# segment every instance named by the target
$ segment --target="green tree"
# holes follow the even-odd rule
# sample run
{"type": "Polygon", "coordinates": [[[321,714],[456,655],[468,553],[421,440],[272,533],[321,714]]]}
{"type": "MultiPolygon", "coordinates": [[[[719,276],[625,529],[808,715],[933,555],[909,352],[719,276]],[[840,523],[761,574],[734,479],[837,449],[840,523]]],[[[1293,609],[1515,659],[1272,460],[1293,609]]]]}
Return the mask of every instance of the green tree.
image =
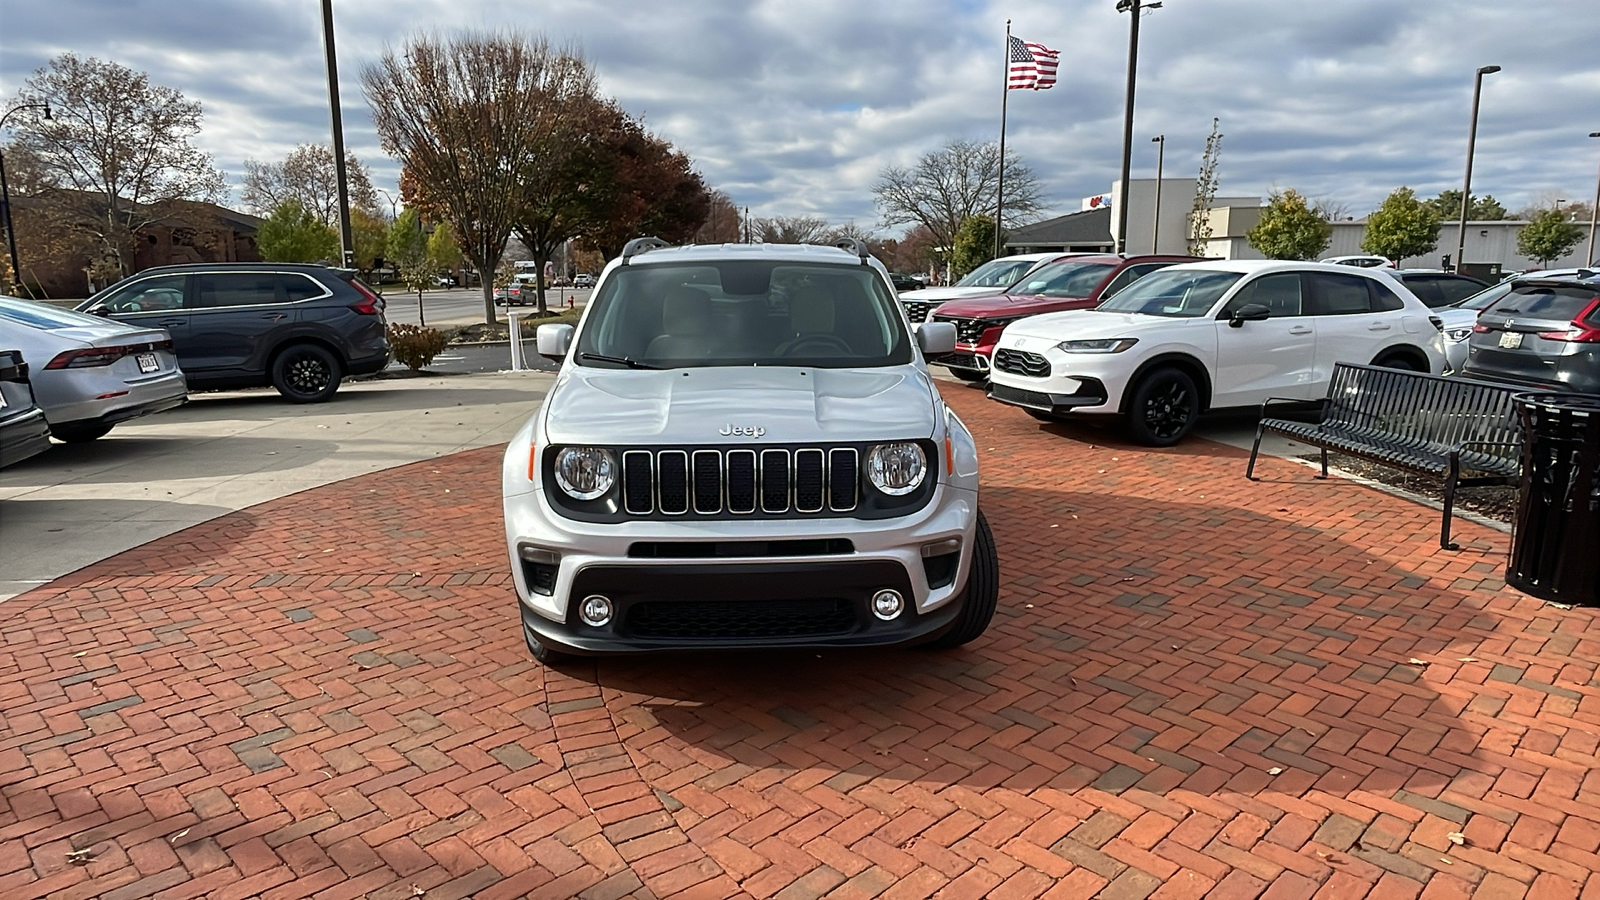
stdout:
{"type": "MultiPolygon", "coordinates": [[[[1472,198],[1468,212],[1468,219],[1472,221],[1502,220],[1510,218],[1510,214],[1502,204],[1490,195],[1472,198]]],[[[1462,193],[1458,190],[1448,189],[1443,191],[1436,197],[1425,202],[1434,210],[1442,222],[1455,221],[1459,219],[1462,193]]]]}
{"type": "Polygon", "coordinates": [[[1364,237],[1360,245],[1361,249],[1397,262],[1404,258],[1421,256],[1435,250],[1441,220],[1433,208],[1416,197],[1415,192],[1407,186],[1394,190],[1377,209],[1368,216],[1364,237]]]}
{"type": "Polygon", "coordinates": [[[352,241],[354,245],[355,267],[364,271],[369,271],[376,266],[376,260],[384,257],[387,240],[387,226],[381,218],[361,208],[351,208],[352,241]]]}
{"type": "Polygon", "coordinates": [[[427,264],[427,237],[423,232],[419,214],[414,208],[408,208],[394,220],[389,227],[385,245],[385,257],[399,268],[403,269],[408,266],[419,267],[427,264]]]}
{"type": "Polygon", "coordinates": [[[1518,234],[1517,245],[1519,253],[1539,262],[1542,267],[1547,267],[1550,262],[1568,254],[1584,237],[1583,229],[1567,220],[1561,211],[1552,208],[1538,212],[1518,234]]]}
{"type": "Polygon", "coordinates": [[[337,233],[294,198],[282,202],[261,225],[257,235],[257,245],[264,259],[273,262],[303,262],[308,263],[337,259],[340,255],[340,242],[337,233]]]}
{"type": "Polygon", "coordinates": [[[437,224],[428,239],[426,256],[428,264],[436,274],[454,270],[460,266],[464,258],[451,226],[447,223],[442,222],[437,224]]]}
{"type": "Polygon", "coordinates": [[[953,277],[962,277],[993,257],[993,249],[995,241],[995,224],[993,218],[985,215],[974,215],[966,218],[957,229],[949,259],[953,277]]]}
{"type": "Polygon", "coordinates": [[[1246,233],[1248,243],[1270,259],[1305,260],[1316,258],[1328,247],[1333,229],[1323,216],[1308,204],[1307,198],[1290,188],[1280,192],[1273,192],[1258,224],[1246,233]]]}

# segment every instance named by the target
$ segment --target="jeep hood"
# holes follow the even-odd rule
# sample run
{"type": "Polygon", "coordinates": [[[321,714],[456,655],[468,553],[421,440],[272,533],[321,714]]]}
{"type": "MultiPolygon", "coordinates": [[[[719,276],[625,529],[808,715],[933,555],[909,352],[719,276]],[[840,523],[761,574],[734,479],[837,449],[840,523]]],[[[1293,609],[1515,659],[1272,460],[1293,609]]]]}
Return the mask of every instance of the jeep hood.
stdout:
{"type": "Polygon", "coordinates": [[[547,403],[545,425],[548,440],[557,443],[694,445],[835,442],[929,438],[935,431],[936,393],[927,376],[913,365],[869,370],[768,367],[715,367],[644,371],[570,367],[559,379],[547,403]]]}

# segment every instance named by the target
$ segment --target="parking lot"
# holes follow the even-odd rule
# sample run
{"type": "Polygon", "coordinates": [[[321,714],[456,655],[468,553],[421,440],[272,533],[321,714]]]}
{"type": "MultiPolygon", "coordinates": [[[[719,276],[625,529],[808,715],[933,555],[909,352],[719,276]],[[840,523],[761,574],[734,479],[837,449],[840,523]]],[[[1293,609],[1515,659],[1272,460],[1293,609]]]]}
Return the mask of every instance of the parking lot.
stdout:
{"type": "MultiPolygon", "coordinates": [[[[66,575],[4,603],[0,815],[0,895],[7,897],[947,897],[1593,897],[1600,863],[1600,690],[1595,612],[1552,608],[1502,585],[1506,535],[1462,521],[1459,553],[1439,550],[1435,510],[1276,458],[1246,482],[1243,450],[1204,439],[1161,451],[1131,447],[1110,431],[1039,423],[949,381],[941,389],[976,434],[1002,570],[1000,609],[987,635],[960,651],[796,652],[605,659],[550,670],[530,660],[518,632],[500,522],[499,449],[491,445],[326,480],[188,527],[66,575]]],[[[363,402],[358,390],[317,412],[363,402]]]]}

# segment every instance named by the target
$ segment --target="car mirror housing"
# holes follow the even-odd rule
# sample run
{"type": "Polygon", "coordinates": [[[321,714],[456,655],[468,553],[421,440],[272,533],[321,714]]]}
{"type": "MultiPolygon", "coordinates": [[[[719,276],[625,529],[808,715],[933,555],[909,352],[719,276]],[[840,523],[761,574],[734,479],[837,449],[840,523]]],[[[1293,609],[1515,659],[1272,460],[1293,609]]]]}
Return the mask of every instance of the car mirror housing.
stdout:
{"type": "Polygon", "coordinates": [[[1229,325],[1236,328],[1241,327],[1248,321],[1262,321],[1270,318],[1271,312],[1267,306],[1256,303],[1250,303],[1242,306],[1233,312],[1229,319],[1229,325]]]}
{"type": "Polygon", "coordinates": [[[575,329],[571,324],[548,324],[539,326],[536,331],[536,350],[540,356],[557,361],[563,360],[569,353],[575,329]]]}
{"type": "Polygon", "coordinates": [[[956,325],[946,322],[924,322],[917,329],[918,344],[924,356],[944,354],[955,350],[958,335],[956,325]]]}

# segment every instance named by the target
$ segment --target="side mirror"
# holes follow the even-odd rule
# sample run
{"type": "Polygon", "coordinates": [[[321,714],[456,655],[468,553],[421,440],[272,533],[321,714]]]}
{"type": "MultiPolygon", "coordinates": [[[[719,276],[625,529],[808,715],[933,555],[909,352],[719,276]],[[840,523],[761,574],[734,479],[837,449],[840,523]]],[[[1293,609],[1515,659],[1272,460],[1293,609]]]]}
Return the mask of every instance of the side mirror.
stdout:
{"type": "Polygon", "coordinates": [[[1230,327],[1238,328],[1248,321],[1262,321],[1270,318],[1271,312],[1267,306],[1257,303],[1250,303],[1242,306],[1233,312],[1229,319],[1230,327]]]}
{"type": "Polygon", "coordinates": [[[538,326],[536,333],[536,350],[539,356],[556,361],[563,360],[569,353],[575,329],[571,324],[548,324],[538,326]]]}
{"type": "Polygon", "coordinates": [[[924,356],[945,354],[955,350],[958,335],[956,325],[946,322],[923,322],[917,330],[917,338],[919,346],[924,356]]]}

